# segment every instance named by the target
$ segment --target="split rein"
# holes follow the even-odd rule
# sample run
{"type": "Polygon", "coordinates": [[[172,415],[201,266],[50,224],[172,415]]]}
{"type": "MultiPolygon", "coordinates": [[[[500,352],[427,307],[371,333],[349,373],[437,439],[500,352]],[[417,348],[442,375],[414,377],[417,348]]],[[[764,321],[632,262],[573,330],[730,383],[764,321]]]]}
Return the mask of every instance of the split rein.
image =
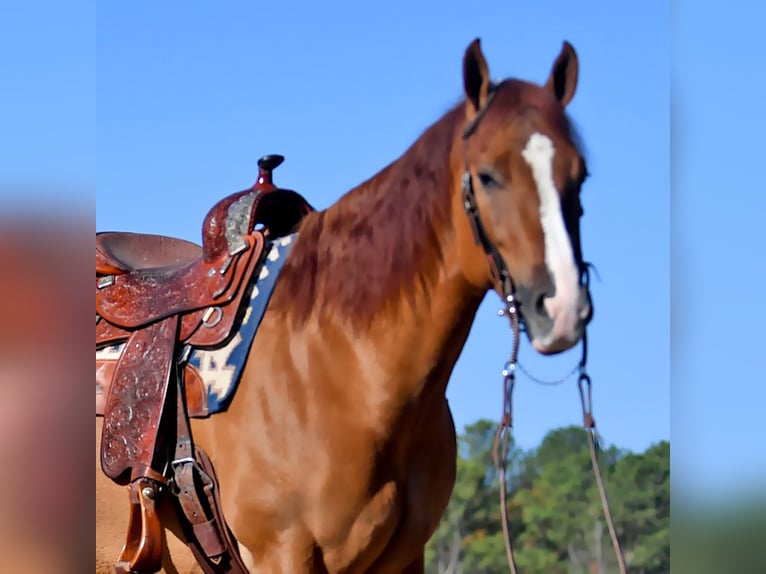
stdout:
{"type": "MultiPolygon", "coordinates": [[[[502,294],[504,306],[498,313],[502,316],[507,316],[511,324],[512,336],[511,354],[503,370],[503,413],[493,441],[493,460],[500,479],[501,519],[507,558],[511,574],[518,574],[512,543],[508,517],[506,480],[507,472],[507,461],[512,425],[512,398],[516,377],[521,329],[514,282],[499,252],[489,238],[479,216],[472,175],[467,163],[462,182],[463,205],[471,225],[476,243],[481,245],[487,257],[494,282],[502,294]]],[[[590,457],[604,515],[621,574],[627,574],[626,562],[616,533],[598,460],[596,444],[596,428],[592,405],[592,381],[586,371],[587,357],[587,337],[585,332],[582,338],[582,356],[578,366],[557,384],[579,371],[578,385],[583,416],[583,422],[588,442],[590,457]]],[[[462,133],[464,145],[475,130],[493,98],[495,91],[490,91],[488,99],[462,133]]],[[[587,265],[583,269],[586,286],[589,282],[589,269],[587,265]]],[[[542,382],[529,376],[537,382],[542,382]]]]}
{"type": "MultiPolygon", "coordinates": [[[[508,515],[507,500],[507,462],[512,423],[512,397],[515,384],[518,364],[519,332],[519,316],[513,292],[506,294],[504,298],[505,304],[498,314],[508,316],[511,324],[513,338],[511,355],[502,372],[503,378],[503,415],[495,433],[492,452],[493,460],[500,482],[499,488],[501,508],[501,516],[505,547],[509,567],[511,574],[518,574],[511,538],[508,515]]],[[[582,355],[579,365],[570,375],[579,372],[578,386],[583,416],[583,423],[586,433],[593,472],[596,482],[605,519],[607,523],[613,548],[618,562],[620,574],[627,574],[627,567],[614,524],[598,459],[596,443],[596,427],[592,405],[592,381],[586,371],[587,357],[587,336],[583,333],[582,346],[582,355]]]]}

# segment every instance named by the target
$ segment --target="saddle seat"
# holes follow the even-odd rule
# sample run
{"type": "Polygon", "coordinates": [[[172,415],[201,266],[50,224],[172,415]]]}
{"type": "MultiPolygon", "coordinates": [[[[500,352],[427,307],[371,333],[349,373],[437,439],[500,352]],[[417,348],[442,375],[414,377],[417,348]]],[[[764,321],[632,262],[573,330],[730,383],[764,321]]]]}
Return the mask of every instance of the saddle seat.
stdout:
{"type": "Polygon", "coordinates": [[[143,240],[153,236],[116,233],[111,237],[107,235],[107,245],[122,247],[123,251],[107,250],[109,264],[98,264],[99,243],[97,239],[96,313],[112,325],[125,329],[135,329],[172,315],[185,315],[207,308],[224,308],[235,298],[259,261],[265,247],[265,236],[256,230],[252,234],[242,237],[242,247],[234,254],[225,253],[210,264],[204,260],[201,248],[191,243],[162,236],[155,236],[147,242],[143,240]],[[98,274],[114,268],[119,268],[119,273],[98,274]],[[150,249],[159,246],[166,249],[150,249]]]}
{"type": "MultiPolygon", "coordinates": [[[[124,232],[104,232],[96,234],[96,306],[97,316],[122,329],[134,329],[175,314],[185,314],[204,309],[220,308],[234,300],[244,280],[257,264],[269,239],[290,233],[313,208],[297,191],[276,188],[272,183],[271,171],[283,161],[283,156],[269,155],[259,161],[259,178],[251,188],[228,196],[212,206],[203,222],[201,247],[186,240],[159,235],[124,232]]],[[[193,323],[199,327],[200,320],[186,318],[186,334],[193,323]]],[[[206,344],[218,342],[207,339],[206,344]]]]}
{"type": "Polygon", "coordinates": [[[125,273],[135,271],[142,271],[146,272],[151,270],[181,267],[193,260],[202,257],[202,248],[194,243],[181,239],[161,235],[126,232],[103,232],[96,234],[97,267],[96,272],[103,275],[125,273]],[[99,266],[99,255],[101,259],[99,266]]]}

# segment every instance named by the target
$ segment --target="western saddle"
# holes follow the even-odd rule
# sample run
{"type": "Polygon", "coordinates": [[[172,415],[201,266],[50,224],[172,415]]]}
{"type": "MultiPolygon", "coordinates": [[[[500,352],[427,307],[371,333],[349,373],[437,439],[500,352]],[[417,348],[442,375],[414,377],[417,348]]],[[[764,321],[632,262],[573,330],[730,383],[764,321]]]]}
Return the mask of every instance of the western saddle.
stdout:
{"type": "Polygon", "coordinates": [[[218,202],[205,217],[202,230],[202,246],[180,239],[158,235],[121,232],[96,233],[96,348],[126,343],[112,374],[103,408],[104,421],[101,448],[101,466],[106,475],[119,484],[129,485],[130,516],[126,542],[117,562],[117,573],[160,570],[162,555],[162,530],[156,507],[159,496],[168,491],[177,497],[179,516],[191,549],[205,572],[248,572],[239,555],[238,546],[222,514],[214,468],[204,449],[193,444],[189,424],[183,370],[177,369],[191,347],[219,348],[235,335],[242,316],[242,302],[258,274],[271,241],[293,232],[313,208],[298,192],[274,187],[271,173],[285,158],[270,154],[258,160],[259,178],[250,189],[233,194],[218,202]]]}

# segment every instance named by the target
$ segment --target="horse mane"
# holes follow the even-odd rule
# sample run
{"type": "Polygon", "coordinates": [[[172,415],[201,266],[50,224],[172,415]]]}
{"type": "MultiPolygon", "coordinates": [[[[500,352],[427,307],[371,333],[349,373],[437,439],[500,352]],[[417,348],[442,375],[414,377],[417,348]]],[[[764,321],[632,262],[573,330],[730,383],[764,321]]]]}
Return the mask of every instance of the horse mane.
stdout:
{"type": "Polygon", "coordinates": [[[406,300],[412,302],[417,295],[428,297],[428,287],[443,259],[439,237],[444,227],[450,224],[451,204],[449,191],[451,184],[450,154],[455,136],[464,118],[464,105],[461,101],[425,131],[405,153],[374,176],[348,192],[328,209],[309,214],[300,225],[298,239],[284,267],[270,305],[270,309],[283,312],[294,325],[301,325],[316,308],[320,318],[330,316],[349,321],[354,328],[368,326],[376,313],[406,300]]]}
{"type": "MultiPolygon", "coordinates": [[[[368,326],[376,313],[406,301],[412,303],[415,297],[429,297],[429,286],[443,259],[439,237],[445,226],[450,225],[451,207],[449,192],[451,181],[450,158],[453,144],[465,118],[465,103],[462,99],[417,139],[405,153],[374,176],[348,192],[328,209],[309,214],[300,225],[298,239],[284,267],[269,308],[283,312],[296,326],[305,322],[316,308],[320,318],[331,316],[349,321],[354,328],[368,326]]],[[[539,115],[547,125],[579,148],[580,139],[566,113],[551,94],[536,85],[510,78],[498,84],[496,94],[481,127],[528,109],[539,115]]]]}

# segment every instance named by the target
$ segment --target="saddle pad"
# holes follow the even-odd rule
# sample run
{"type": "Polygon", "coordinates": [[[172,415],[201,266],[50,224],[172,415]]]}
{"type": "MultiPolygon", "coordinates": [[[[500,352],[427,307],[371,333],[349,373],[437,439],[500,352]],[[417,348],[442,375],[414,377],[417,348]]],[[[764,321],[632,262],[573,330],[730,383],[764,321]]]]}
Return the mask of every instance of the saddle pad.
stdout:
{"type": "MultiPolygon", "coordinates": [[[[213,414],[225,410],[234,394],[240,379],[244,365],[256,333],[266,309],[281,269],[288,256],[298,234],[294,234],[275,240],[272,244],[247,302],[247,308],[237,331],[226,346],[216,349],[193,348],[188,359],[188,364],[196,370],[204,384],[207,401],[207,414],[213,414]]],[[[97,363],[103,365],[112,362],[116,364],[126,344],[124,343],[96,350],[97,363]]],[[[97,383],[97,403],[101,391],[97,383]]]]}

